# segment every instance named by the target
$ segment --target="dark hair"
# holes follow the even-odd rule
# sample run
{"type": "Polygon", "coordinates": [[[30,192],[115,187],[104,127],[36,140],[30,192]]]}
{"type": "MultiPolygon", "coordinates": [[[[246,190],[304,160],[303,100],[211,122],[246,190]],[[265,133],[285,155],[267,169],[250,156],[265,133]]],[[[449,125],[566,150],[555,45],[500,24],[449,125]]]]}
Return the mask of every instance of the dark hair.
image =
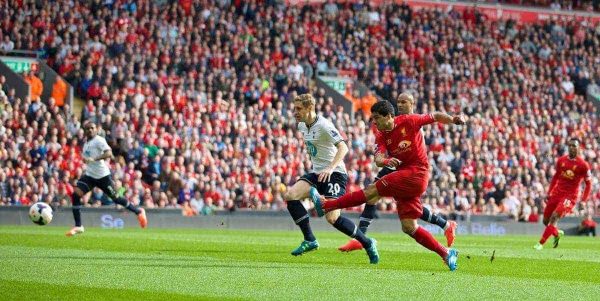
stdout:
{"type": "Polygon", "coordinates": [[[377,102],[371,106],[371,111],[374,115],[375,113],[380,115],[383,116],[392,115],[393,117],[395,113],[393,105],[389,102],[385,100],[377,102]]]}

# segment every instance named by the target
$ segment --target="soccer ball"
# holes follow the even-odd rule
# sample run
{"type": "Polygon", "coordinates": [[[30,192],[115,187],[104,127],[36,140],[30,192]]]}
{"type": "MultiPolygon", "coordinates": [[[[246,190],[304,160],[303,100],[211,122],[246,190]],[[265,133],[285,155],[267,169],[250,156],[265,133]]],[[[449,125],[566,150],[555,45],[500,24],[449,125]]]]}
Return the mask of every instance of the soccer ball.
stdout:
{"type": "Polygon", "coordinates": [[[29,216],[33,223],[40,225],[45,225],[49,224],[52,220],[53,216],[53,211],[51,207],[45,203],[39,202],[32,205],[29,210],[29,216]]]}

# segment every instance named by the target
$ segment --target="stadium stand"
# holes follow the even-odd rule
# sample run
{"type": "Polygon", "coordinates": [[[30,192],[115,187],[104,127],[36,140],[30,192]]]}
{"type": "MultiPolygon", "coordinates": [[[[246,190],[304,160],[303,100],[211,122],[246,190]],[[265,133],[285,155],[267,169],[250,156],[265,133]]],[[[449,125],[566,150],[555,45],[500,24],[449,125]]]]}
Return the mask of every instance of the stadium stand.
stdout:
{"type": "MultiPolygon", "coordinates": [[[[491,21],[474,11],[465,13],[427,9],[413,11],[409,6],[351,4],[295,7],[269,1],[57,1],[40,5],[36,2],[11,0],[0,3],[0,41],[15,48],[40,51],[48,64],[77,89],[77,94],[86,101],[81,116],[74,117],[67,104],[15,98],[15,91],[0,88],[0,205],[27,205],[40,200],[62,206],[68,205],[74,181],[82,173],[81,146],[83,142],[82,120],[100,124],[118,159],[113,160],[114,177],[125,197],[148,208],[161,207],[185,208],[187,216],[222,209],[284,210],[283,197],[286,187],[308,168],[291,111],[291,99],[298,94],[312,91],[318,99],[318,110],[343,130],[351,145],[346,161],[350,176],[350,191],[371,183],[378,170],[372,165],[374,138],[367,120],[359,112],[354,120],[310,81],[316,67],[350,71],[383,99],[393,99],[402,91],[412,91],[418,98],[418,112],[437,110],[463,113],[469,117],[469,125],[457,128],[429,127],[425,131],[433,175],[424,203],[435,212],[459,219],[472,214],[504,214],[517,220],[534,221],[543,209],[546,191],[556,160],[569,136],[582,138],[585,156],[593,170],[593,195],[574,214],[600,213],[599,122],[597,108],[584,98],[589,85],[600,85],[600,24],[555,19],[525,27],[513,21],[491,21]]],[[[88,207],[113,204],[97,190],[83,201],[88,207]]],[[[380,203],[380,210],[395,210],[395,204],[388,200],[380,203]]]]}

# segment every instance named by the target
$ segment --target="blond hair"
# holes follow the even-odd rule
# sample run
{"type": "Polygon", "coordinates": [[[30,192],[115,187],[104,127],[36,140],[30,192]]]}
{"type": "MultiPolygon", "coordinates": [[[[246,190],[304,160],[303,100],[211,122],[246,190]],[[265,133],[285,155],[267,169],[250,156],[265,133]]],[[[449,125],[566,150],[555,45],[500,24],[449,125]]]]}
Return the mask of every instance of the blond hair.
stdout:
{"type": "Polygon", "coordinates": [[[297,96],[294,100],[294,102],[299,102],[303,105],[302,106],[306,108],[307,107],[313,106],[313,108],[316,104],[316,101],[314,97],[310,94],[306,93],[308,94],[302,94],[297,96]]]}

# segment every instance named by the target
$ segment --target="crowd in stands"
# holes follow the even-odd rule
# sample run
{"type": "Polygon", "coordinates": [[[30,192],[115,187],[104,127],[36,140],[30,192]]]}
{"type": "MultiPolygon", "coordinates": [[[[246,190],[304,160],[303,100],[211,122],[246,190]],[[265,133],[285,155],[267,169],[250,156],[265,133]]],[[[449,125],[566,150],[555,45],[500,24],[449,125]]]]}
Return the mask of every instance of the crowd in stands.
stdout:
{"type": "MultiPolygon", "coordinates": [[[[596,0],[529,0],[485,0],[486,3],[494,3],[514,5],[535,7],[548,8],[555,10],[571,11],[572,10],[591,12],[600,12],[600,1],[596,0]]],[[[481,2],[477,0],[473,2],[481,2]]]]}
{"type": "MultiPolygon", "coordinates": [[[[585,99],[587,85],[600,84],[600,24],[571,21],[550,21],[526,27],[511,21],[488,21],[482,15],[434,10],[413,10],[404,5],[326,4],[314,7],[294,7],[263,1],[101,1],[54,1],[41,5],[34,1],[7,0],[0,4],[0,41],[10,41],[16,49],[35,50],[76,89],[76,94],[85,100],[81,116],[74,116],[68,104],[57,105],[54,100],[20,99],[5,86],[0,93],[0,205],[27,205],[40,200],[60,206],[69,205],[75,181],[82,173],[83,121],[99,123],[117,159],[112,160],[113,176],[121,194],[147,208],[183,208],[186,215],[208,214],[218,209],[286,210],[282,197],[287,187],[310,168],[292,113],[294,96],[309,92],[316,95],[319,113],[331,119],[347,138],[351,150],[345,160],[349,173],[349,192],[371,184],[378,170],[373,163],[374,139],[369,122],[360,110],[353,119],[321,89],[316,89],[312,80],[317,70],[340,71],[352,74],[383,99],[394,100],[401,91],[412,92],[418,100],[417,113],[440,110],[467,115],[469,125],[456,127],[428,126],[424,129],[433,175],[423,203],[435,212],[458,219],[474,214],[504,214],[516,220],[536,222],[540,217],[556,158],[563,154],[568,137],[581,138],[583,155],[592,168],[593,184],[591,199],[577,207],[575,214],[600,214],[599,122],[597,108],[585,99]]],[[[113,204],[97,189],[82,201],[89,207],[113,204]]],[[[381,211],[395,211],[395,202],[386,199],[378,204],[381,211]]]]}

